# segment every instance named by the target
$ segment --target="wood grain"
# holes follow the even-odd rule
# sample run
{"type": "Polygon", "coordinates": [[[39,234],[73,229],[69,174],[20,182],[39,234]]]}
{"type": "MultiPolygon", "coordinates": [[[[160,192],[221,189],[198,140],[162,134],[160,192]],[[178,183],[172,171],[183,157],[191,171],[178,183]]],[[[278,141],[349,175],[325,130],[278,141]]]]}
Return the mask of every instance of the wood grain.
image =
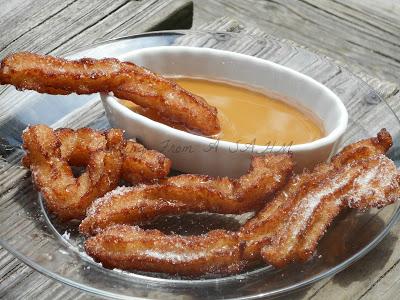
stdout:
{"type": "MultiPolygon", "coordinates": [[[[143,1],[129,1],[125,0],[103,1],[78,0],[73,1],[47,1],[52,8],[48,10],[46,5],[32,1],[32,6],[39,10],[38,15],[30,14],[29,5],[17,14],[6,15],[6,11],[0,10],[0,27],[5,34],[0,37],[0,58],[11,52],[23,50],[49,54],[50,53],[59,54],[105,39],[152,30],[161,24],[165,25],[163,29],[190,28],[192,15],[192,2],[185,0],[169,0],[159,1],[155,0],[143,1]],[[27,19],[30,21],[15,25],[15,20],[27,19]],[[180,16],[179,23],[175,21],[176,15],[180,16]],[[171,28],[167,24],[172,24],[171,28]]],[[[15,3],[6,1],[1,0],[6,3],[15,3]]]]}
{"type": "Polygon", "coordinates": [[[289,0],[278,1],[272,0],[267,1],[255,0],[244,1],[240,0],[223,1],[215,0],[199,0],[195,2],[194,28],[221,16],[228,16],[237,20],[244,24],[258,27],[264,32],[292,40],[300,44],[308,46],[324,55],[337,59],[354,68],[369,74],[380,79],[398,83],[400,75],[400,35],[399,2],[393,0],[377,1],[317,0],[301,0],[297,1],[289,0]],[[378,10],[374,7],[379,3],[378,10]],[[390,3],[395,9],[391,9],[390,3]]]}

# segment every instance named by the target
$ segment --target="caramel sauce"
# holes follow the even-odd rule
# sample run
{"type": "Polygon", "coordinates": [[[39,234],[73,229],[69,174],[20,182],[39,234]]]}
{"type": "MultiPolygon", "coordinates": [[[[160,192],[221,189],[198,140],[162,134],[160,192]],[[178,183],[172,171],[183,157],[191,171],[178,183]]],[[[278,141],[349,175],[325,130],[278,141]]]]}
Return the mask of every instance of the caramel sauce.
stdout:
{"type": "MultiPolygon", "coordinates": [[[[243,143],[249,143],[259,145],[283,145],[308,143],[323,137],[324,131],[320,121],[309,112],[300,107],[288,104],[277,96],[268,95],[248,88],[228,83],[195,78],[176,77],[172,79],[184,88],[193,93],[206,99],[208,103],[214,106],[218,109],[218,116],[221,123],[221,132],[217,137],[222,140],[243,143]]],[[[139,107],[131,102],[122,100],[123,104],[134,111],[155,120],[176,128],[186,130],[179,125],[172,123],[155,112],[139,107]]]]}

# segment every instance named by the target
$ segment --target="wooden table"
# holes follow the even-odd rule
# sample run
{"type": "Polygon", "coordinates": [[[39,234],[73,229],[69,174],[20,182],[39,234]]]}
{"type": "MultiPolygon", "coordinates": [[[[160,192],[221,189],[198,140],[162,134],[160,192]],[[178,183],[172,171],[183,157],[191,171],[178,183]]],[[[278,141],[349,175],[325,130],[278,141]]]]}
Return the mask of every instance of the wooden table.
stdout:
{"type": "MultiPolygon", "coordinates": [[[[208,0],[194,1],[194,7],[190,0],[110,1],[58,0],[42,1],[0,0],[0,58],[12,51],[25,50],[46,53],[59,54],[83,45],[106,39],[150,30],[188,28],[206,28],[257,34],[265,32],[306,45],[313,50],[336,59],[339,63],[346,64],[380,93],[399,116],[400,112],[400,95],[398,86],[400,75],[400,4],[395,0],[373,1],[338,0],[330,1],[222,1],[208,0]]],[[[358,262],[332,278],[321,281],[301,292],[291,295],[289,299],[378,299],[396,299],[400,290],[400,244],[398,240],[400,224],[397,224],[379,246],[358,262]]],[[[49,279],[27,267],[4,250],[0,248],[0,299],[91,299],[95,297],[49,279]]],[[[0,98],[5,89],[0,87],[0,98]]],[[[0,111],[0,119],[4,112],[0,111]]]]}

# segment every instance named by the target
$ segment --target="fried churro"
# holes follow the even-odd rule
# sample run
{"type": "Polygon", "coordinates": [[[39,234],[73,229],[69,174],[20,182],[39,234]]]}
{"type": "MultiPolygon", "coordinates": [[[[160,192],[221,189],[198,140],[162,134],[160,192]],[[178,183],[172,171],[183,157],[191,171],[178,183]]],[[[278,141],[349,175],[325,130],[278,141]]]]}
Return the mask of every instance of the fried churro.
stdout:
{"type": "Polygon", "coordinates": [[[42,193],[50,210],[61,219],[65,220],[75,218],[79,219],[84,217],[88,206],[97,198],[112,190],[118,185],[121,176],[133,183],[145,182],[164,177],[169,173],[170,161],[161,154],[155,151],[145,149],[140,145],[132,141],[125,142],[122,130],[112,129],[106,132],[101,132],[86,128],[77,130],[65,129],[54,130],[45,125],[36,125],[27,128],[23,134],[23,146],[26,152],[23,162],[24,166],[31,169],[34,183],[42,193]],[[77,166],[87,166],[86,171],[76,179],[70,165],[77,166]]]}
{"type": "Polygon", "coordinates": [[[84,58],[79,60],[68,60],[47,55],[41,55],[25,52],[20,52],[8,56],[2,60],[0,67],[0,84],[11,84],[20,89],[28,89],[43,93],[64,95],[73,93],[82,94],[90,94],[99,92],[106,93],[112,93],[117,97],[128,100],[153,111],[177,124],[181,124],[189,130],[208,136],[214,135],[220,132],[220,125],[217,114],[217,109],[207,103],[204,99],[185,90],[176,83],[130,62],[122,62],[115,58],[97,59],[84,58]]]}
{"type": "MultiPolygon", "coordinates": [[[[171,164],[171,160],[166,157],[162,154],[154,150],[148,150],[142,145],[131,140],[128,140],[124,142],[124,148],[122,149],[123,161],[121,173],[122,178],[131,184],[144,183],[148,183],[167,176],[170,170],[171,164]]],[[[90,128],[82,128],[75,130],[67,128],[55,129],[56,136],[60,142],[61,158],[66,159],[72,166],[83,166],[87,165],[90,156],[93,152],[107,148],[107,141],[106,136],[103,132],[94,130],[90,128]]]]}
{"type": "Polygon", "coordinates": [[[240,231],[241,240],[246,241],[246,247],[243,258],[253,260],[261,260],[261,255],[266,262],[278,267],[282,267],[292,261],[306,261],[313,253],[319,240],[335,216],[345,207],[365,208],[372,207],[380,207],[390,204],[399,197],[399,175],[396,167],[392,161],[383,154],[392,146],[391,136],[383,129],[376,138],[367,139],[347,146],[332,159],[330,163],[323,163],[317,166],[311,172],[306,170],[302,173],[293,177],[282,191],[270,202],[252,219],[243,226],[240,231]],[[381,176],[378,172],[382,172],[386,176],[381,176]]]}
{"type": "Polygon", "coordinates": [[[244,264],[240,259],[242,250],[236,234],[222,230],[213,230],[204,235],[195,236],[167,235],[157,230],[144,230],[136,226],[122,225],[114,225],[107,228],[100,234],[87,240],[85,244],[85,248],[88,254],[101,262],[103,266],[109,268],[130,269],[154,272],[160,272],[190,276],[198,276],[207,274],[222,275],[237,273],[244,269],[244,264]]]}
{"type": "Polygon", "coordinates": [[[100,230],[114,224],[138,224],[150,221],[155,218],[163,215],[180,214],[190,212],[209,212],[229,214],[237,214],[252,211],[256,211],[262,207],[270,196],[285,184],[293,169],[293,161],[290,154],[269,154],[253,158],[248,173],[237,179],[221,178],[215,178],[208,176],[187,174],[163,179],[157,184],[140,186],[128,188],[118,188],[95,201],[88,211],[87,216],[80,225],[80,231],[86,235],[94,234],[100,230]]]}

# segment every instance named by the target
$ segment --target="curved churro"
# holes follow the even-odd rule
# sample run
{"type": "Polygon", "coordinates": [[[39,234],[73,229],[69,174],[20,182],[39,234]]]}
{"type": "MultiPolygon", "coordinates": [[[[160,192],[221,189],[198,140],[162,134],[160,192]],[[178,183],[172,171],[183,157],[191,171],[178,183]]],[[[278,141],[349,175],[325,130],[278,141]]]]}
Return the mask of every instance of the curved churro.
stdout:
{"type": "Polygon", "coordinates": [[[359,142],[346,147],[328,163],[319,164],[313,171],[305,171],[291,179],[282,191],[236,233],[218,230],[220,244],[213,243],[214,231],[198,237],[170,236],[159,232],[145,231],[132,226],[112,227],[87,240],[84,248],[97,261],[106,262],[105,266],[118,268],[148,270],[168,273],[198,276],[207,272],[210,268],[207,264],[213,259],[219,268],[228,274],[242,270],[246,267],[263,260],[277,267],[282,267],[292,261],[304,261],[310,258],[316,248],[318,242],[335,216],[345,207],[356,208],[380,207],[390,204],[400,197],[399,173],[394,163],[383,154],[391,145],[390,135],[385,131],[381,131],[377,137],[359,142]],[[200,268],[195,257],[207,257],[205,270],[200,268]],[[174,269],[174,264],[178,264],[180,268],[174,269]],[[213,252],[208,252],[210,246],[213,252]],[[221,253],[220,257],[215,253],[221,253]]]}
{"type": "Polygon", "coordinates": [[[36,125],[27,128],[23,134],[23,146],[27,152],[23,160],[23,164],[32,170],[32,176],[38,188],[43,194],[50,210],[62,219],[81,218],[85,216],[86,209],[94,199],[103,195],[116,187],[121,176],[132,183],[147,182],[164,177],[169,173],[170,160],[156,151],[147,150],[142,146],[132,141],[125,142],[122,134],[122,130],[112,129],[107,132],[101,132],[86,128],[76,130],[68,129],[53,130],[45,125],[36,125]],[[70,165],[79,166],[87,166],[87,170],[76,179],[73,174],[70,165]]]}
{"type": "Polygon", "coordinates": [[[59,58],[34,54],[26,52],[11,54],[2,60],[0,67],[0,84],[11,84],[20,89],[30,89],[42,93],[66,95],[71,93],[88,94],[100,92],[107,93],[111,92],[117,97],[131,101],[141,106],[152,110],[176,123],[184,125],[187,129],[209,136],[219,133],[220,129],[216,108],[208,104],[204,99],[185,90],[175,83],[130,62],[122,62],[116,59],[91,59],[87,58],[71,61],[59,58]]]}
{"type": "Polygon", "coordinates": [[[333,169],[317,174],[318,180],[314,176],[312,185],[305,181],[301,182],[301,177],[295,184],[300,187],[293,189],[285,189],[277,195],[276,200],[271,202],[271,206],[267,205],[260,213],[241,228],[240,239],[246,242],[245,259],[260,260],[260,256],[267,262],[277,267],[282,267],[291,262],[308,260],[314,252],[318,242],[332,221],[344,207],[381,207],[394,202],[400,195],[397,169],[391,160],[380,154],[354,161],[338,169],[333,169]],[[273,211],[272,202],[277,210],[273,211]],[[378,175],[381,171],[384,176],[378,175]]]}
{"type": "Polygon", "coordinates": [[[391,203],[398,198],[400,192],[398,179],[399,174],[393,162],[383,155],[392,146],[392,140],[387,130],[381,130],[376,138],[366,139],[348,146],[332,158],[331,163],[323,163],[315,167],[313,171],[305,171],[301,174],[293,177],[282,191],[253,218],[246,223],[240,230],[241,240],[246,241],[246,248],[244,252],[244,259],[261,260],[261,254],[266,261],[280,268],[291,261],[308,259],[315,250],[318,241],[335,216],[346,206],[357,208],[380,207],[391,203]],[[308,240],[308,246],[302,249],[298,244],[301,238],[308,240]],[[370,185],[368,189],[357,183],[363,181],[370,185]],[[375,172],[379,169],[385,176],[385,180],[375,172]],[[366,191],[371,194],[370,198],[365,193],[366,191]],[[354,199],[353,204],[350,203],[349,199],[354,199]],[[298,247],[294,251],[294,243],[298,247]],[[273,255],[273,251],[280,253],[273,255]],[[382,193],[386,196],[382,198],[382,193]]]}
{"type": "MultiPolygon", "coordinates": [[[[154,150],[148,150],[142,145],[131,140],[124,142],[124,147],[122,152],[123,158],[122,170],[121,175],[123,179],[132,184],[143,183],[148,183],[167,176],[170,170],[171,160],[166,157],[162,154],[154,150]]],[[[71,165],[78,166],[83,166],[87,165],[88,159],[93,152],[100,150],[105,149],[107,145],[107,139],[103,132],[97,131],[90,128],[83,128],[75,130],[64,128],[55,130],[55,133],[60,142],[61,157],[67,160],[71,165]]]]}
{"type": "Polygon", "coordinates": [[[131,224],[137,224],[149,221],[162,215],[179,214],[190,212],[208,212],[237,214],[260,209],[264,204],[268,197],[285,184],[293,169],[293,161],[290,154],[270,154],[253,158],[248,173],[238,179],[220,178],[198,175],[182,175],[165,179],[158,184],[128,188],[119,188],[107,194],[102,198],[96,200],[88,211],[87,216],[80,225],[80,231],[87,235],[94,234],[98,231],[111,225],[120,223],[131,224]]]}
{"type": "Polygon", "coordinates": [[[240,260],[241,254],[241,247],[238,241],[237,234],[215,229],[204,235],[194,236],[166,235],[157,230],[143,230],[136,226],[122,225],[114,225],[107,228],[99,235],[89,238],[85,243],[85,248],[88,254],[101,262],[104,267],[110,268],[131,269],[154,272],[161,272],[191,276],[198,276],[206,274],[225,275],[240,272],[244,267],[244,263],[240,260]]]}
{"type": "Polygon", "coordinates": [[[87,170],[77,178],[74,177],[70,166],[67,161],[67,158],[63,158],[61,154],[60,143],[52,129],[43,125],[38,125],[27,128],[23,134],[23,146],[27,152],[26,158],[24,158],[24,164],[29,165],[32,172],[32,177],[35,184],[42,193],[49,209],[61,219],[65,220],[76,218],[82,218],[85,214],[86,209],[93,200],[116,187],[119,181],[122,163],[122,156],[121,149],[123,145],[122,132],[118,130],[112,130],[106,134],[107,146],[105,149],[93,152],[87,162],[87,170]]]}
{"type": "Polygon", "coordinates": [[[158,151],[147,149],[142,145],[134,141],[128,140],[125,147],[123,154],[124,155],[121,173],[123,179],[131,184],[144,183],[149,183],[164,178],[169,174],[172,163],[170,159],[158,151]]]}

